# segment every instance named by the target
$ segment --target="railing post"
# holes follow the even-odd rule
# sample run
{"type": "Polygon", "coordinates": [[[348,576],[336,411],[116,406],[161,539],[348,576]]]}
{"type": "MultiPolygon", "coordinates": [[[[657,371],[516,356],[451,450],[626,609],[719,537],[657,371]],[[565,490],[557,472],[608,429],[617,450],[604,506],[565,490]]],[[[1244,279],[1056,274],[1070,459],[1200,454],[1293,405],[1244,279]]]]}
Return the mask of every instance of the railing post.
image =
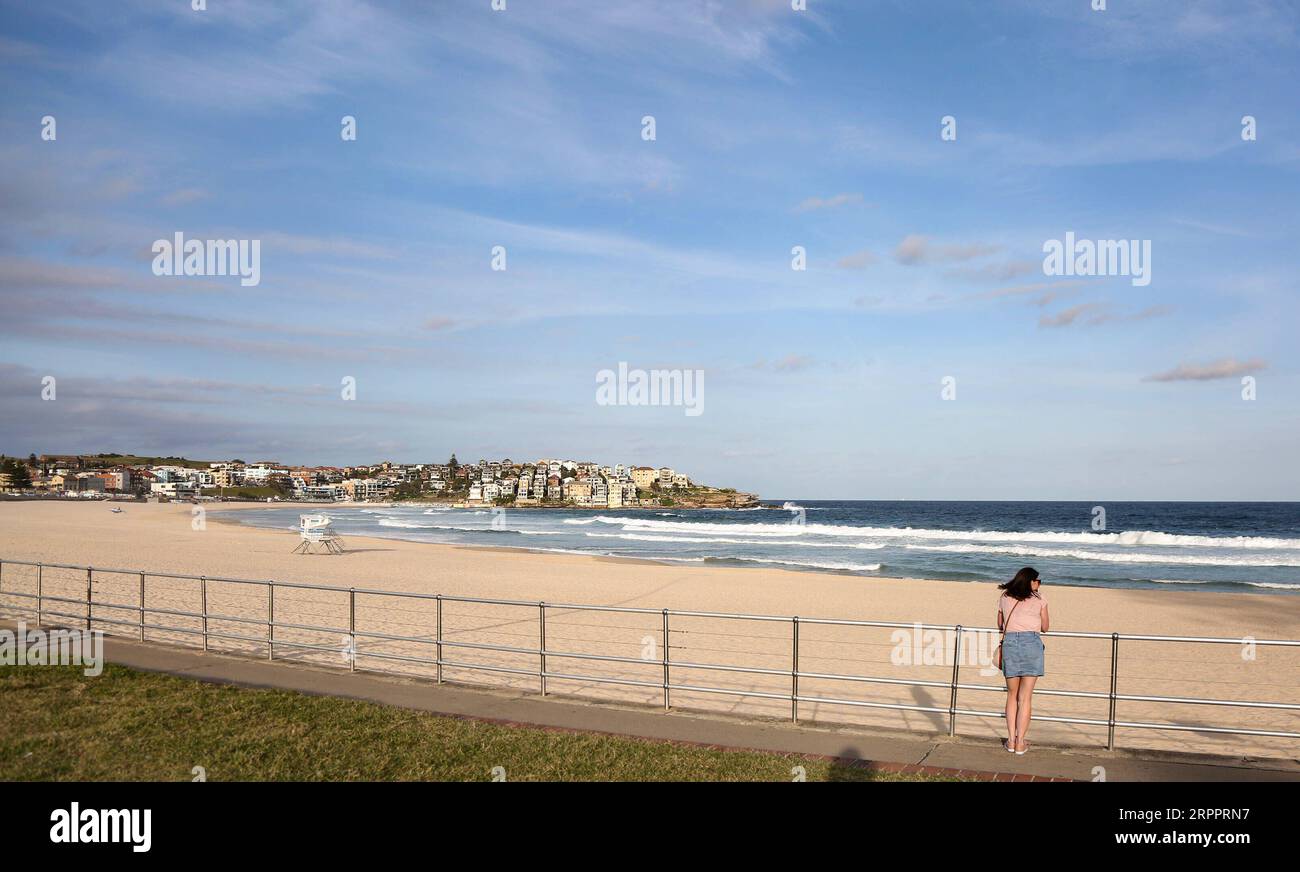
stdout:
{"type": "Polygon", "coordinates": [[[441,595],[436,595],[436,649],[437,671],[437,683],[443,683],[443,648],[442,644],[443,630],[443,618],[442,599],[441,595]]]}
{"type": "Polygon", "coordinates": [[[1112,633],[1111,672],[1111,680],[1109,698],[1108,733],[1107,750],[1114,750],[1115,746],[1114,737],[1115,733],[1116,711],[1118,651],[1119,633],[1112,633]]]}
{"type": "Polygon", "coordinates": [[[962,641],[962,625],[956,625],[955,630],[956,636],[952,677],[949,713],[949,737],[955,736],[955,725],[959,675],[962,641]]]}
{"type": "Polygon", "coordinates": [[[670,673],[669,660],[670,654],[669,647],[669,611],[665,608],[662,613],[663,665],[663,678],[664,712],[670,711],[670,673]]]}
{"type": "Polygon", "coordinates": [[[268,586],[267,638],[268,650],[268,660],[274,660],[274,596],[275,586],[273,581],[269,581],[268,586]]]}
{"type": "Polygon", "coordinates": [[[143,642],[145,639],[145,573],[141,571],[139,582],[139,599],[138,630],[139,640],[143,642]]]}
{"type": "Polygon", "coordinates": [[[540,668],[539,675],[541,696],[546,696],[546,639],[545,606],[545,602],[539,602],[539,627],[540,645],[539,649],[540,655],[540,668]]]}
{"type": "Polygon", "coordinates": [[[209,649],[208,636],[208,616],[207,593],[207,581],[206,577],[201,577],[201,602],[202,624],[202,638],[203,646],[202,650],[206,653],[209,649]]]}
{"type": "Polygon", "coordinates": [[[39,627],[42,624],[43,616],[43,564],[38,564],[37,597],[37,623],[39,627]]]}
{"type": "Polygon", "coordinates": [[[350,671],[355,672],[356,668],[357,647],[356,626],[356,591],[354,587],[349,589],[349,630],[351,650],[350,655],[350,671]]]}
{"type": "Polygon", "coordinates": [[[791,709],[791,718],[794,723],[798,723],[798,689],[799,667],[799,617],[795,615],[792,619],[792,662],[791,709]]]}
{"type": "Polygon", "coordinates": [[[91,629],[92,613],[92,602],[93,568],[87,566],[86,604],[86,615],[85,619],[87,632],[91,629]]]}

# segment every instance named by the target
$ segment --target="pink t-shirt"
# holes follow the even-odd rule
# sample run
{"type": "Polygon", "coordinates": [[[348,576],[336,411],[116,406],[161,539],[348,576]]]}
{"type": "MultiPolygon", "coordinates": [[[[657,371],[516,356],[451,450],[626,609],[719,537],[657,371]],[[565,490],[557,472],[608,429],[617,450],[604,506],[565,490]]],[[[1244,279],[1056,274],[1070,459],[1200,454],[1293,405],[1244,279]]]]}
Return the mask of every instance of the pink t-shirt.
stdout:
{"type": "Polygon", "coordinates": [[[999,608],[1001,612],[1006,632],[1042,632],[1042,612],[1047,606],[1047,602],[1041,595],[1031,596],[1026,600],[1018,601],[1003,593],[999,599],[999,608]]]}

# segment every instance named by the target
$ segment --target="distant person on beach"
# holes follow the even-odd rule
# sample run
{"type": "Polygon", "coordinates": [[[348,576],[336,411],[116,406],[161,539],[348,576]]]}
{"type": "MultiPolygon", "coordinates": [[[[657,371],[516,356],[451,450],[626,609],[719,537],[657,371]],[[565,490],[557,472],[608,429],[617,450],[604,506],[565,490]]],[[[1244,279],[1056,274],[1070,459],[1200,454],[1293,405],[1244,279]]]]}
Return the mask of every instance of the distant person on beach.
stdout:
{"type": "Polygon", "coordinates": [[[1048,603],[1040,592],[1041,581],[1038,572],[1031,567],[1024,567],[1008,582],[999,586],[1002,592],[998,606],[998,626],[1002,634],[1000,665],[1007,683],[1006,715],[1008,734],[1005,746],[1008,751],[1022,756],[1028,749],[1026,738],[1031,718],[1033,692],[1037,679],[1044,674],[1044,646],[1040,633],[1049,631],[1048,603]]]}

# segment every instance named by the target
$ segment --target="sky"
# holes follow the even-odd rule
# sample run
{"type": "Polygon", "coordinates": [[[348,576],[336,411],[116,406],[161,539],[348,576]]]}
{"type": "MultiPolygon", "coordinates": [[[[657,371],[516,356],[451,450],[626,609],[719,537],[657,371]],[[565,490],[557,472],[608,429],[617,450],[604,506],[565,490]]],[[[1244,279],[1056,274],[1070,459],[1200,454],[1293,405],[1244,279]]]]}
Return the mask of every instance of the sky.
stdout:
{"type": "Polygon", "coordinates": [[[792,499],[1278,500],[1300,496],[1300,384],[1297,380],[1300,6],[1287,0],[1111,0],[1098,12],[1090,0],[807,0],[616,2],[377,2],[121,1],[0,4],[0,452],[112,452],[313,464],[555,458],[674,467],[698,481],[792,499]],[[154,242],[183,238],[259,241],[260,282],[245,287],[238,276],[154,274],[154,242]],[[1044,243],[1073,237],[1150,244],[1149,283],[1124,275],[1046,275],[1044,243]],[[597,403],[598,373],[618,368],[702,372],[699,409],[597,403]]]}

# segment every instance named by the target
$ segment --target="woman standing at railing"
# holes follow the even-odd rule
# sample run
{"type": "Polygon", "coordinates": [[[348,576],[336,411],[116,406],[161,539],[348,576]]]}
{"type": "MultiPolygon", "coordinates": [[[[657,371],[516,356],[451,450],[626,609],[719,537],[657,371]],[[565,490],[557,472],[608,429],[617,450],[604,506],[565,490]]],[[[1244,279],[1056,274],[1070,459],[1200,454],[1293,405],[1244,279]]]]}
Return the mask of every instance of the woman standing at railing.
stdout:
{"type": "Polygon", "coordinates": [[[1041,594],[1039,573],[1031,567],[1024,567],[1008,582],[999,586],[998,626],[1002,633],[1002,643],[999,648],[998,664],[1003,671],[1007,684],[1006,714],[1008,737],[1004,745],[1009,752],[1023,756],[1029,745],[1025,739],[1031,719],[1033,691],[1038,677],[1044,675],[1044,647],[1040,634],[1049,630],[1048,604],[1041,594]]]}

